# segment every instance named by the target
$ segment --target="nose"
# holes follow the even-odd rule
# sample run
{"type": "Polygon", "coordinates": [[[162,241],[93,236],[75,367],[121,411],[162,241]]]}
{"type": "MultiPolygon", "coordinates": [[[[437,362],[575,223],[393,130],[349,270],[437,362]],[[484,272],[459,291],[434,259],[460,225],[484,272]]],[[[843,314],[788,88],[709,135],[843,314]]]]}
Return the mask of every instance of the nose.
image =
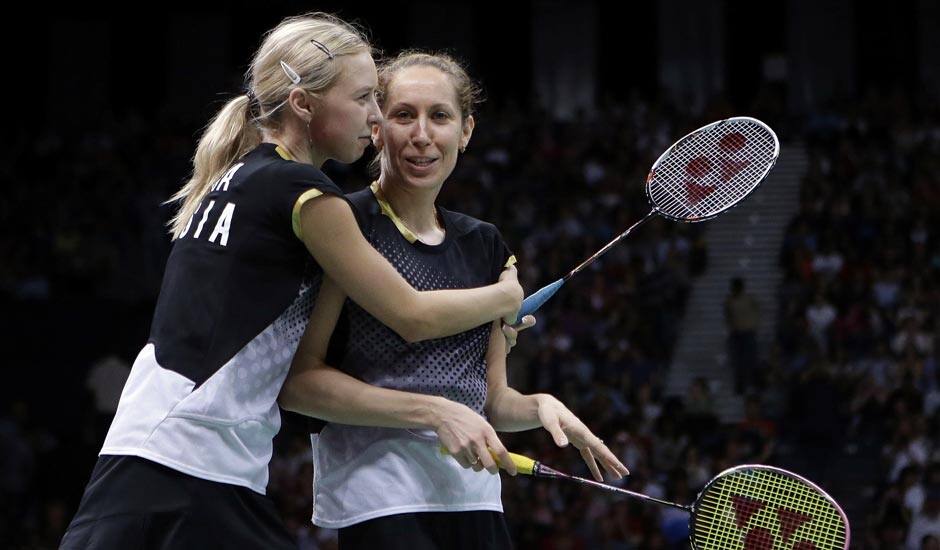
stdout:
{"type": "Polygon", "coordinates": [[[368,116],[367,119],[368,124],[371,126],[382,123],[383,118],[380,109],[374,97],[373,97],[370,103],[368,116]]]}
{"type": "Polygon", "coordinates": [[[417,118],[416,122],[413,126],[411,138],[412,143],[416,146],[423,147],[428,145],[432,142],[429,133],[430,128],[428,117],[422,114],[417,118]]]}

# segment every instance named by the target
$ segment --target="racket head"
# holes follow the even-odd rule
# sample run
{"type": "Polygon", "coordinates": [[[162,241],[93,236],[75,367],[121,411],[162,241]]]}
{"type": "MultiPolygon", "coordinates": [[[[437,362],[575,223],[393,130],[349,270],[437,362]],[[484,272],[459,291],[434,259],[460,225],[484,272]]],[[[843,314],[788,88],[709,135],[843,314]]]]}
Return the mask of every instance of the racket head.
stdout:
{"type": "Polygon", "coordinates": [[[785,548],[795,550],[848,550],[850,541],[850,527],[847,517],[837,502],[818,486],[801,476],[779,468],[763,465],[741,465],[721,472],[704,487],[693,505],[693,511],[690,517],[690,539],[694,550],[769,550],[785,548]]]}
{"type": "Polygon", "coordinates": [[[690,133],[678,140],[657,159],[647,177],[646,193],[653,209],[661,215],[672,220],[693,223],[711,219],[737,205],[760,185],[773,167],[779,155],[779,140],[771,128],[759,120],[749,117],[733,117],[709,124],[690,133]]]}

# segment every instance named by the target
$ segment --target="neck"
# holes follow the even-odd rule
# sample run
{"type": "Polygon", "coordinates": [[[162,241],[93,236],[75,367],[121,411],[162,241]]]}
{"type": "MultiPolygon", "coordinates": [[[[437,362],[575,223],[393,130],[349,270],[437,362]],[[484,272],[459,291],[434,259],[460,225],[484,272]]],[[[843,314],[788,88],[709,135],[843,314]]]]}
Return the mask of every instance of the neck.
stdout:
{"type": "Polygon", "coordinates": [[[294,161],[309,164],[320,168],[327,158],[309,146],[309,140],[305,139],[305,128],[298,132],[276,131],[263,129],[262,134],[262,141],[276,144],[286,150],[291,156],[294,161]]]}
{"type": "Polygon", "coordinates": [[[420,188],[409,186],[395,178],[381,174],[378,180],[379,189],[383,199],[387,201],[399,218],[424,242],[426,236],[433,240],[435,236],[442,236],[444,231],[438,220],[435,204],[436,198],[440,191],[441,185],[430,188],[420,188]]]}

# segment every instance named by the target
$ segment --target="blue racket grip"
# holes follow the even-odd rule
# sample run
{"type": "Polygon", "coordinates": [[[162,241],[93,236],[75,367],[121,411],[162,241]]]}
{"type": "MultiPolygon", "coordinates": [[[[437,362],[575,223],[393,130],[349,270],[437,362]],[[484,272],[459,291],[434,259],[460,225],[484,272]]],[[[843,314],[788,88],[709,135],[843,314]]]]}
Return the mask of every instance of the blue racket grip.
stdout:
{"type": "Polygon", "coordinates": [[[524,299],[522,305],[515,322],[518,322],[523,317],[531,314],[538,310],[545,302],[553,296],[564,283],[564,279],[558,279],[524,299]]]}

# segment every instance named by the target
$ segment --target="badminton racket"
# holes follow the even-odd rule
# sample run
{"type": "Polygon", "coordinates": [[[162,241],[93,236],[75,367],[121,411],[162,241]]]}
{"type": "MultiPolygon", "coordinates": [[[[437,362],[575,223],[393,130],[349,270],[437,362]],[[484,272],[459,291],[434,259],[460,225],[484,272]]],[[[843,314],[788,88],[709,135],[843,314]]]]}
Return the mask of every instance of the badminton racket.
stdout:
{"type": "Polygon", "coordinates": [[[659,157],[649,171],[646,182],[646,193],[652,208],[649,213],[563,277],[547,285],[525,299],[517,318],[534,313],[561,288],[566,281],[592,263],[655,214],[676,221],[695,223],[713,218],[735,206],[760,185],[774,165],[779,155],[779,142],[773,130],[759,120],[748,117],[734,117],[709,124],[681,138],[659,157]]]}
{"type": "Polygon", "coordinates": [[[723,471],[708,482],[691,505],[683,505],[558,471],[528,457],[509,453],[519,473],[545,478],[565,479],[619,494],[683,510],[690,514],[690,542],[694,550],[772,550],[779,548],[798,550],[848,550],[850,540],[850,527],[846,516],[836,501],[815,484],[798,475],[776,467],[761,465],[741,465],[723,471]]]}

